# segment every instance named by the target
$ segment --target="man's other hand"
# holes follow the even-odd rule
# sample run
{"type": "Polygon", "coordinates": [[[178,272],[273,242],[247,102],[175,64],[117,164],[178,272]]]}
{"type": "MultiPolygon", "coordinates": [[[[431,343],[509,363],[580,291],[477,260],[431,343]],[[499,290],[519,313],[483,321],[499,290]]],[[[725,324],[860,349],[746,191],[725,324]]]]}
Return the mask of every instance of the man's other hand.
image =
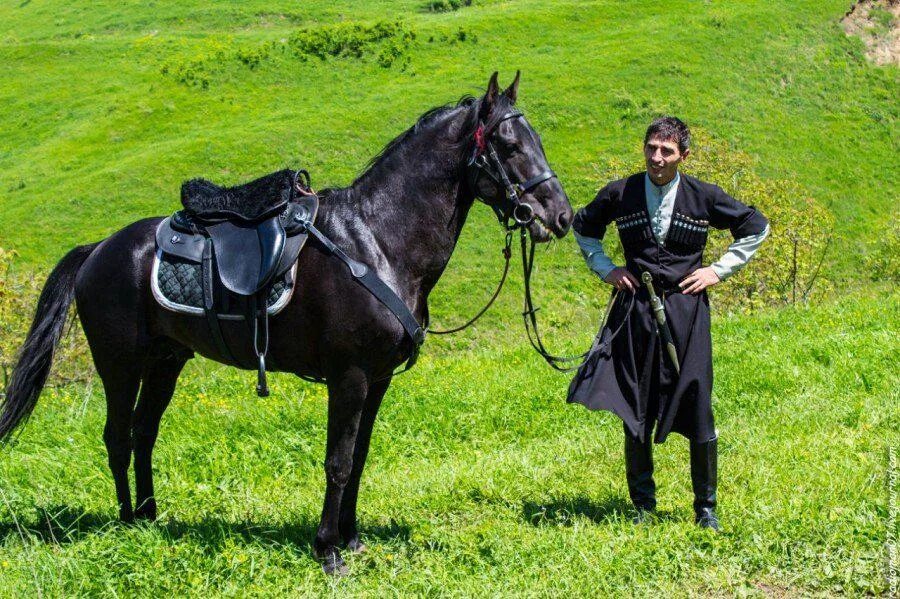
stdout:
{"type": "Polygon", "coordinates": [[[697,294],[707,288],[720,282],[720,278],[711,267],[704,267],[696,270],[687,276],[679,285],[683,294],[697,294]]]}
{"type": "Polygon", "coordinates": [[[626,268],[620,267],[615,267],[604,279],[604,281],[615,287],[618,290],[628,290],[634,293],[638,288],[640,284],[636,278],[626,268]]]}

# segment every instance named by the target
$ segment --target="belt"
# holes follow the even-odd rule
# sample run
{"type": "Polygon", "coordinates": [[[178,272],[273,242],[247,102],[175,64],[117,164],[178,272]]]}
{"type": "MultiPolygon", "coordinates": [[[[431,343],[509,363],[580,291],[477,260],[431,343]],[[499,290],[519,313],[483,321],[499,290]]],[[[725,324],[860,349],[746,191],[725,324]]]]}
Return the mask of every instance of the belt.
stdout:
{"type": "MultiPolygon", "coordinates": [[[[651,273],[652,277],[652,282],[657,295],[676,293],[680,293],[682,290],[678,283],[673,283],[661,279],[655,274],[651,273]]],[[[634,277],[640,282],[642,274],[640,271],[636,272],[629,270],[634,277]]],[[[646,290],[642,282],[640,287],[645,290],[646,290]]]]}

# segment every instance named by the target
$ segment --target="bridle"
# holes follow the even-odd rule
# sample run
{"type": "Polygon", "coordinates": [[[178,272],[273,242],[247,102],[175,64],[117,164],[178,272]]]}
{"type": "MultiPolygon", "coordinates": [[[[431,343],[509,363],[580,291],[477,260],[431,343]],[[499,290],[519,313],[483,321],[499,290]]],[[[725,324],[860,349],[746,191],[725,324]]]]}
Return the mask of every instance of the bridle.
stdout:
{"type": "Polygon", "coordinates": [[[550,354],[546,349],[539,334],[536,314],[539,309],[533,306],[530,283],[534,265],[535,245],[532,240],[529,249],[529,239],[526,228],[536,218],[532,206],[521,201],[519,196],[534,189],[545,182],[557,177],[553,171],[548,169],[525,181],[520,183],[511,180],[490,139],[501,123],[514,118],[525,118],[521,112],[511,111],[501,116],[488,130],[481,122],[475,132],[473,153],[467,165],[467,174],[470,188],[480,200],[491,208],[506,231],[506,237],[503,252],[505,263],[500,281],[494,293],[485,306],[472,318],[463,325],[445,330],[434,330],[426,325],[428,333],[439,334],[448,334],[460,331],[474,324],[490,307],[499,295],[507,277],[511,257],[512,233],[519,228],[523,267],[524,289],[524,308],[522,313],[529,342],[535,350],[550,366],[559,371],[568,372],[579,369],[590,352],[576,355],[558,356],[550,354]],[[498,202],[479,197],[477,183],[483,173],[505,189],[504,201],[498,202]]]}
{"type": "Polygon", "coordinates": [[[524,228],[535,219],[533,208],[529,204],[521,202],[520,195],[527,193],[545,182],[557,177],[553,171],[548,169],[523,182],[512,182],[490,138],[504,121],[525,117],[519,111],[510,111],[499,118],[487,130],[483,122],[479,123],[474,135],[474,145],[471,157],[467,165],[467,171],[470,188],[484,203],[491,207],[500,222],[508,231],[517,228],[524,228]],[[479,197],[477,184],[482,174],[486,175],[498,186],[506,191],[502,202],[492,201],[479,197]]]}

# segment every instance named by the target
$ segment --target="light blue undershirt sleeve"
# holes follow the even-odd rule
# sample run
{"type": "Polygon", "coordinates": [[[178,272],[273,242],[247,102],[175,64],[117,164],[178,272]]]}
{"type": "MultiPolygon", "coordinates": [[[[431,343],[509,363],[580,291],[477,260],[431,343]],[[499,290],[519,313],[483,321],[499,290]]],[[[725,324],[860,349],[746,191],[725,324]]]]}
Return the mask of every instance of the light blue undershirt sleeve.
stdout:
{"type": "Polygon", "coordinates": [[[770,232],[768,223],[765,228],[761,233],[740,238],[735,240],[728,248],[725,254],[717,261],[710,266],[722,281],[723,281],[744,267],[752,258],[770,232]]]}
{"type": "Polygon", "coordinates": [[[573,230],[574,235],[589,268],[600,276],[601,279],[605,279],[608,275],[616,266],[603,250],[602,241],[594,238],[582,236],[573,230]]]}

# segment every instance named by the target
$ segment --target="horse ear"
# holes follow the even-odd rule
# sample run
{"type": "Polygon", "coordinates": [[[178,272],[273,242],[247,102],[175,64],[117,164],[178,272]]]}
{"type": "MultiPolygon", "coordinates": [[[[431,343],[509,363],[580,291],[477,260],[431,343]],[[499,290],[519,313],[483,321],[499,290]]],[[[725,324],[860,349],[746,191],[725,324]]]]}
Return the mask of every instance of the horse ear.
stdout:
{"type": "Polygon", "coordinates": [[[519,83],[520,79],[520,72],[521,71],[517,70],[516,75],[512,83],[503,93],[507,98],[509,98],[512,104],[516,104],[519,83]]]}
{"type": "Polygon", "coordinates": [[[481,120],[486,120],[497,101],[499,94],[498,73],[496,70],[492,75],[489,82],[487,90],[481,102],[480,116],[481,120]]]}

